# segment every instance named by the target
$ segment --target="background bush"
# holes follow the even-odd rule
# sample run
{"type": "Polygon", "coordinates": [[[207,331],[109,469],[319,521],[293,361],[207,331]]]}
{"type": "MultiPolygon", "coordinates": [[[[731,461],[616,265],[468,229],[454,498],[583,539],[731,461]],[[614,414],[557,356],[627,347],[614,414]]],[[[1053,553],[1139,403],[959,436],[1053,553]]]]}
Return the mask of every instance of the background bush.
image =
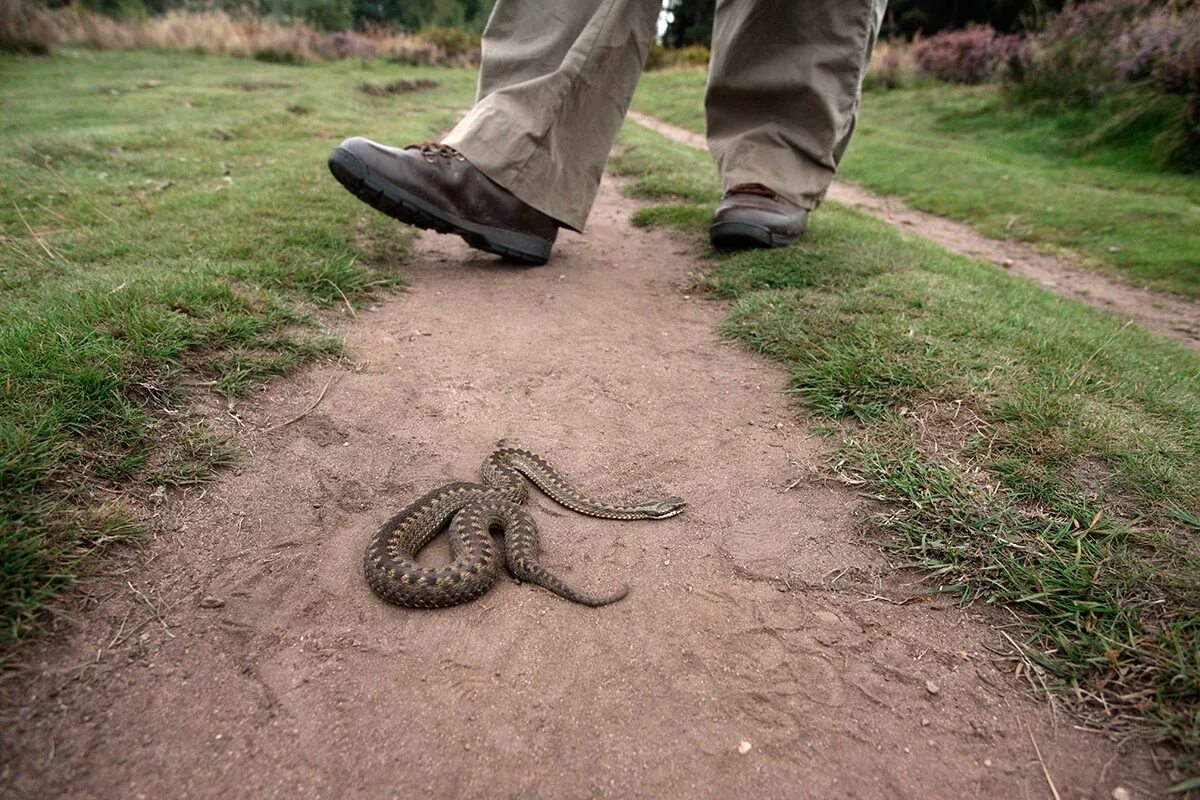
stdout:
{"type": "Polygon", "coordinates": [[[278,63],[300,64],[345,58],[384,58],[405,63],[466,66],[478,57],[478,50],[447,52],[442,45],[448,40],[435,32],[411,34],[378,28],[357,32],[345,30],[327,33],[302,20],[290,22],[227,13],[223,11],[194,12],[176,11],[122,21],[74,7],[51,9],[15,0],[0,0],[0,51],[44,54],[59,46],[83,46],[107,51],[145,48],[192,51],[253,58],[278,63]]]}
{"type": "Polygon", "coordinates": [[[654,42],[651,46],[645,67],[648,70],[675,68],[706,68],[710,59],[710,51],[708,47],[697,44],[671,49],[654,42]]]}
{"type": "Polygon", "coordinates": [[[1189,0],[1090,0],[1069,6],[1049,21],[1044,30],[1030,37],[1021,50],[1005,67],[1011,97],[1034,106],[1103,110],[1106,121],[1093,132],[1093,142],[1149,135],[1151,152],[1163,165],[1191,170],[1200,169],[1200,4],[1189,0]]]}
{"type": "Polygon", "coordinates": [[[918,42],[913,48],[913,59],[924,73],[943,81],[970,84],[980,83],[992,78],[1001,64],[1019,47],[1020,37],[998,34],[996,30],[986,25],[974,25],[963,30],[943,32],[918,42]]]}
{"type": "Polygon", "coordinates": [[[173,11],[200,13],[223,11],[235,16],[299,19],[324,31],[342,30],[353,27],[360,30],[370,27],[386,27],[414,32],[433,27],[452,27],[475,33],[481,32],[496,0],[38,0],[38,5],[53,9],[70,7],[96,12],[119,20],[129,20],[148,15],[158,15],[173,11]]]}

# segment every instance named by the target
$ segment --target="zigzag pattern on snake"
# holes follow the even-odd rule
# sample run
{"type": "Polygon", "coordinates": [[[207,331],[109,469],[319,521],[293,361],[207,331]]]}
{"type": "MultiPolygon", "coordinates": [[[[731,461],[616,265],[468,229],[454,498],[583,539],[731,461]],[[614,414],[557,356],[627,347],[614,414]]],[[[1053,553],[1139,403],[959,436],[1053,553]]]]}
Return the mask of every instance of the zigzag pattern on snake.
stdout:
{"type": "Polygon", "coordinates": [[[372,539],[364,555],[364,573],[373,591],[386,601],[405,607],[431,608],[455,605],[473,600],[488,590],[499,576],[499,553],[491,532],[503,530],[503,554],[509,570],[518,580],[537,584],[566,599],[589,606],[601,606],[624,598],[628,587],[608,596],[591,596],[578,592],[538,564],[539,545],[536,524],[521,506],[527,495],[526,477],[555,502],[584,515],[616,520],[661,519],[680,514],[686,503],[677,496],[629,505],[618,505],[589,498],[566,481],[558,471],[536,453],[500,442],[481,467],[485,484],[452,483],[433,490],[413,502],[382,525],[372,539]],[[453,563],[440,567],[423,566],[415,561],[417,553],[445,527],[448,520],[453,563]]]}

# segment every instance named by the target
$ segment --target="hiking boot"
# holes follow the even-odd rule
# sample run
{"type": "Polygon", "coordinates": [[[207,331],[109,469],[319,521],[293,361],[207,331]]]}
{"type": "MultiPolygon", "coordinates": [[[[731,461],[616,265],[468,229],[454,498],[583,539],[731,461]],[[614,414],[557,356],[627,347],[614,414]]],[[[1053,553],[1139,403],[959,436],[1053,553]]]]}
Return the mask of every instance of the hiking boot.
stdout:
{"type": "Polygon", "coordinates": [[[523,202],[486,176],[452,147],[431,142],[399,148],[388,147],[357,136],[346,140],[333,150],[328,161],[333,176],[354,195],[376,209],[403,222],[442,233],[458,234],[471,246],[525,264],[545,264],[558,233],[558,222],[523,202]]]}
{"type": "Polygon", "coordinates": [[[808,211],[776,194],[773,190],[760,184],[740,184],[729,189],[715,210],[710,231],[711,245],[722,250],[733,250],[782,247],[793,242],[806,231],[808,211]]]}

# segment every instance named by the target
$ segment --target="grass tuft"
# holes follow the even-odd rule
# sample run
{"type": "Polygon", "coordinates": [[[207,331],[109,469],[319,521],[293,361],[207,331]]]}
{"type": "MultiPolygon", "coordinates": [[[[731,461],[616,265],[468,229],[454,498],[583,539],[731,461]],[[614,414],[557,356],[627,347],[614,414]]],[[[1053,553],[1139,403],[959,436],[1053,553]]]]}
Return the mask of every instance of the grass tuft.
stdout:
{"type": "Polygon", "coordinates": [[[306,362],[340,355],[341,343],[321,327],[316,311],[349,314],[377,292],[402,285],[395,267],[409,240],[408,230],[371,211],[339,188],[324,166],[329,149],[347,135],[375,133],[401,143],[420,140],[443,128],[473,90],[472,72],[338,62],[302,71],[194,54],[73,52],[69,56],[32,60],[0,56],[0,83],[6,110],[1,126],[10,145],[0,156],[0,634],[0,648],[36,631],[46,603],[96,565],[103,548],[138,537],[141,529],[112,499],[130,485],[182,486],[205,480],[233,458],[234,444],[186,421],[187,383],[211,383],[220,394],[239,397],[306,362]],[[363,104],[354,89],[368,76],[389,86],[405,81],[422,87],[419,109],[402,93],[385,104],[363,104]]]}
{"type": "Polygon", "coordinates": [[[215,435],[201,423],[181,428],[175,440],[167,449],[162,463],[150,476],[150,482],[157,486],[176,487],[207,482],[215,477],[215,469],[233,464],[238,451],[236,443],[227,437],[215,435]]]}
{"type": "MultiPolygon", "coordinates": [[[[896,562],[929,570],[932,590],[1012,607],[1025,628],[1019,643],[1033,681],[1051,686],[1082,715],[1113,728],[1140,731],[1180,745],[1191,760],[1200,755],[1200,555],[1195,546],[1200,498],[1200,357],[1077,301],[1066,300],[992,266],[959,257],[844,207],[828,203],[812,217],[810,232],[794,247],[729,255],[712,253],[705,284],[734,303],[725,332],[788,366],[790,391],[840,444],[831,465],[842,478],[885,502],[889,511],[875,520],[896,562]]],[[[641,210],[639,223],[670,225],[700,239],[712,208],[692,202],[716,182],[712,169],[697,171],[681,146],[643,129],[625,128],[614,163],[638,185],[690,185],[685,205],[641,210]]]]}

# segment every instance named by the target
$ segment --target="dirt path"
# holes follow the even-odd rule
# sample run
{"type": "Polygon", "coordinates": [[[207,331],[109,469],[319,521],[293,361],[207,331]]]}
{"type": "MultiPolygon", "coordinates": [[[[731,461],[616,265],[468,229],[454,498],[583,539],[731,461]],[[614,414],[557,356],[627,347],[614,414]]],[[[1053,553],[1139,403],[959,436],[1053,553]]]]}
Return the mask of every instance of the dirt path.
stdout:
{"type": "MultiPolygon", "coordinates": [[[[988,238],[966,224],[910,208],[899,198],[879,196],[861,187],[838,181],[829,189],[829,199],[861,210],[895,227],[935,242],[956,253],[993,263],[1045,286],[1056,293],[1105,310],[1161,335],[1181,342],[1200,352],[1200,304],[1180,297],[1148,291],[1075,265],[1060,257],[1038,251],[1019,243],[988,238]]],[[[708,144],[703,136],[637,112],[629,112],[629,119],[674,140],[705,151],[708,144]]]]}
{"type": "Polygon", "coordinates": [[[213,417],[247,441],[242,466],[202,493],[165,502],[160,535],[130,572],[105,584],[69,633],[29,648],[31,674],[9,689],[0,763],[0,794],[11,797],[228,797],[879,798],[1050,797],[1034,741],[1062,798],[1108,798],[1119,785],[1141,798],[1164,784],[1143,747],[1123,751],[1032,699],[993,649],[1004,649],[999,614],[916,597],[919,576],[891,573],[858,528],[859,496],[816,475],[825,444],[809,436],[783,398],[783,370],[717,338],[725,306],[687,294],[688,251],[669,235],[629,227],[630,204],[605,183],[586,238],[567,237],[548,267],[511,270],[444,237],[426,236],[404,267],[413,289],[360,316],[344,333],[354,370],[325,365],[274,386],[252,404],[213,417]],[[360,577],[360,555],[375,526],[421,492],[450,479],[477,479],[479,463],[502,435],[540,449],[585,487],[601,492],[679,493],[691,501],[684,515],[662,522],[618,523],[580,519],[538,496],[532,510],[542,526],[546,563],[583,588],[634,587],[622,603],[592,611],[506,579],[476,603],[433,613],[398,609],[376,600],[360,577]],[[327,385],[322,403],[300,421],[269,434],[262,429],[301,413],[327,385]]]}

